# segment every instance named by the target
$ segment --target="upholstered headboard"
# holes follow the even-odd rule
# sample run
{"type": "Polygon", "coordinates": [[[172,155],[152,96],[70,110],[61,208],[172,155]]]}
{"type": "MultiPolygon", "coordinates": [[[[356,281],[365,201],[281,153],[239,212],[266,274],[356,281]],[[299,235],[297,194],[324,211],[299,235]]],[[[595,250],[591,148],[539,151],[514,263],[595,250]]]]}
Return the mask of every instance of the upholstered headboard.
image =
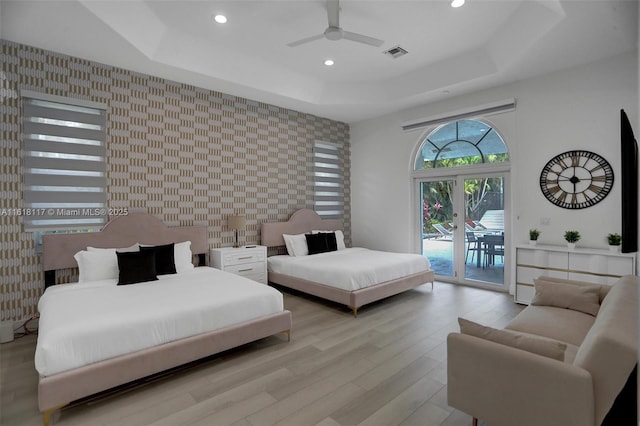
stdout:
{"type": "MultiPolygon", "coordinates": [[[[130,213],[125,216],[120,216],[108,222],[100,232],[43,235],[43,263],[46,284],[51,284],[51,272],[55,270],[78,267],[73,255],[89,246],[104,248],[128,247],[136,243],[159,245],[177,242],[191,241],[191,250],[193,254],[199,256],[199,263],[204,263],[204,257],[208,250],[208,241],[207,228],[203,226],[183,227],[168,227],[159,219],[145,213],[130,213]]],[[[55,272],[53,277],[55,281],[55,272]]]]}
{"type": "Polygon", "coordinates": [[[285,244],[282,234],[299,234],[311,232],[313,230],[324,230],[328,231],[339,230],[343,230],[343,223],[341,219],[322,219],[315,211],[308,209],[302,209],[293,213],[287,222],[281,222],[263,223],[261,227],[261,244],[268,247],[273,247],[284,246],[285,244]]]}

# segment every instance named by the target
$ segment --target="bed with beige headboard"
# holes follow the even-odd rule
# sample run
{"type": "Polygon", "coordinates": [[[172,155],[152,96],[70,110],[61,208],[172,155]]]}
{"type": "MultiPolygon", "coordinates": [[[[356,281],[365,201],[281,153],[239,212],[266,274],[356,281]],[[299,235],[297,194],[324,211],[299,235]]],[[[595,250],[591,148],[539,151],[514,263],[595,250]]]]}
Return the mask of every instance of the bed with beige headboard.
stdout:
{"type": "MultiPolygon", "coordinates": [[[[145,332],[146,322],[154,326],[160,322],[175,324],[177,320],[169,310],[175,304],[182,303],[181,299],[197,301],[201,306],[181,310],[188,312],[202,310],[204,321],[194,321],[189,327],[200,327],[201,331],[183,335],[178,338],[93,362],[64,369],[60,372],[42,373],[41,369],[49,369],[44,347],[36,347],[36,367],[39,372],[38,399],[44,425],[48,424],[53,413],[71,402],[250,342],[283,332],[288,335],[291,327],[291,313],[283,308],[282,294],[270,287],[210,267],[192,267],[191,271],[166,275],[154,281],[140,282],[133,285],[120,285],[119,279],[53,285],[48,287],[40,300],[40,325],[38,345],[64,338],[61,329],[73,327],[57,323],[58,317],[78,315],[83,319],[74,318],[76,322],[97,321],[102,311],[107,310],[107,322],[116,322],[127,315],[123,307],[118,304],[121,297],[129,303],[135,295],[143,296],[142,302],[132,307],[139,316],[141,305],[159,303],[150,307],[150,316],[143,318],[142,325],[128,322],[120,327],[136,330],[143,337],[159,333],[145,332]],[[228,319],[228,312],[222,320],[215,316],[215,309],[222,309],[224,294],[237,291],[244,292],[248,299],[239,301],[244,307],[251,306],[249,298],[259,298],[264,305],[263,293],[273,300],[266,314],[257,309],[249,313],[249,319],[228,319]],[[94,308],[77,305],[64,306],[65,300],[75,301],[83,291],[93,298],[94,291],[97,299],[104,296],[104,303],[96,302],[94,308]],[[211,307],[201,302],[202,294],[219,304],[211,307]],[[62,309],[68,309],[68,315],[59,315],[62,309]],[[164,296],[175,293],[176,299],[164,296]]],[[[167,227],[157,218],[141,213],[131,213],[108,222],[101,232],[82,234],[53,234],[44,236],[43,266],[46,271],[78,267],[74,255],[79,252],[88,252],[87,247],[106,248],[119,248],[139,244],[157,246],[191,242],[192,257],[206,254],[208,250],[207,227],[167,227]]],[[[242,309],[226,306],[223,308],[234,312],[242,309]]],[[[93,336],[99,343],[102,336],[93,336]]]]}
{"type": "MultiPolygon", "coordinates": [[[[411,254],[388,253],[363,249],[358,249],[361,253],[351,252],[357,250],[352,248],[325,253],[303,256],[269,256],[268,261],[268,280],[272,283],[336,302],[348,306],[356,317],[359,308],[369,303],[386,298],[428,283],[433,287],[434,273],[430,268],[428,260],[419,255],[411,254]],[[337,267],[342,268],[347,258],[343,256],[352,256],[354,268],[353,276],[367,274],[367,269],[374,270],[376,261],[367,263],[367,259],[380,259],[382,263],[408,261],[420,265],[408,272],[390,279],[378,280],[372,279],[362,288],[354,289],[339,285],[323,273],[308,272],[303,275],[298,273],[283,273],[276,270],[280,261],[300,263],[304,262],[313,267],[317,266],[325,271],[334,264],[332,257],[337,259],[337,267]],[[326,261],[332,264],[313,265],[311,264],[326,261]],[[362,267],[364,262],[364,270],[357,270],[357,263],[362,267]]],[[[278,247],[286,245],[283,235],[309,234],[315,231],[343,231],[342,220],[330,219],[322,219],[314,210],[302,209],[292,214],[288,221],[283,222],[263,223],[261,227],[261,244],[270,247],[278,247]]],[[[388,276],[380,272],[377,277],[388,276]]]]}

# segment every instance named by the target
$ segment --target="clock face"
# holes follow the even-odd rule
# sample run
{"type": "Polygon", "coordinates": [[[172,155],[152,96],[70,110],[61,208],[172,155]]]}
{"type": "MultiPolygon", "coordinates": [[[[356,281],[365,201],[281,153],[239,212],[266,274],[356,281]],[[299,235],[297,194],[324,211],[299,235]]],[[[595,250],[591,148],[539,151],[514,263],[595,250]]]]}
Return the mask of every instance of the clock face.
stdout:
{"type": "Polygon", "coordinates": [[[605,198],[613,186],[614,176],[611,166],[604,158],[597,154],[587,151],[575,150],[560,154],[551,159],[544,167],[540,176],[540,187],[546,198],[554,204],[567,209],[580,209],[592,206],[605,198]]]}

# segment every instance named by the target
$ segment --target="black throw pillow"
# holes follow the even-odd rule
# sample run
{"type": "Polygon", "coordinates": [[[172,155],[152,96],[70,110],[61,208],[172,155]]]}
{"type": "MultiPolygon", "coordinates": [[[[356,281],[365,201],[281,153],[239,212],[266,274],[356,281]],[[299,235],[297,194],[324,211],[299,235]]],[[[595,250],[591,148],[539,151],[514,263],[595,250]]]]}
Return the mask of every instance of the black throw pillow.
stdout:
{"type": "Polygon", "coordinates": [[[336,236],[334,232],[319,232],[321,233],[309,234],[305,234],[307,241],[308,250],[310,255],[320,253],[328,252],[333,251],[337,251],[337,241],[336,236]]]}
{"type": "Polygon", "coordinates": [[[337,241],[335,233],[331,232],[320,232],[322,233],[310,234],[304,234],[307,241],[308,250],[310,255],[320,253],[328,252],[333,251],[337,251],[337,241]]]}
{"type": "Polygon", "coordinates": [[[164,245],[147,247],[141,246],[139,251],[153,251],[155,254],[155,266],[157,275],[174,274],[176,273],[175,260],[175,254],[174,243],[164,245]]]}
{"type": "Polygon", "coordinates": [[[119,274],[119,278],[118,285],[122,285],[133,284],[142,282],[158,280],[155,269],[155,251],[147,250],[149,251],[129,252],[116,252],[118,260],[119,274]]]}
{"type": "Polygon", "coordinates": [[[327,244],[326,237],[320,233],[315,234],[304,234],[307,241],[308,251],[310,256],[311,255],[326,252],[327,250],[327,244]]]}
{"type": "Polygon", "coordinates": [[[338,250],[337,245],[337,241],[335,232],[329,232],[327,233],[322,233],[326,236],[327,251],[336,251],[338,250]]]}

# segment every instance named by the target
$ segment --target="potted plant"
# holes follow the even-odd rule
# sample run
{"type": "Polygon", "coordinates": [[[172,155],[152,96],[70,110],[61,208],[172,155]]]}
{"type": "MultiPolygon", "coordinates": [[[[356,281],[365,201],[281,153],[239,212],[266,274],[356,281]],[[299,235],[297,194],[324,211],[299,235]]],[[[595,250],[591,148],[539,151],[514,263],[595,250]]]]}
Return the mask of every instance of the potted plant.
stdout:
{"type": "Polygon", "coordinates": [[[578,231],[572,230],[570,230],[565,232],[564,237],[567,242],[569,250],[570,249],[571,250],[575,249],[576,242],[580,240],[580,235],[578,231]]]}
{"type": "Polygon", "coordinates": [[[621,235],[617,233],[611,233],[607,235],[607,239],[609,246],[610,251],[616,253],[614,252],[618,252],[621,244],[621,235]]]}
{"type": "Polygon", "coordinates": [[[537,242],[538,238],[540,234],[540,231],[536,229],[530,229],[529,232],[529,244],[535,246],[537,242]]]}

